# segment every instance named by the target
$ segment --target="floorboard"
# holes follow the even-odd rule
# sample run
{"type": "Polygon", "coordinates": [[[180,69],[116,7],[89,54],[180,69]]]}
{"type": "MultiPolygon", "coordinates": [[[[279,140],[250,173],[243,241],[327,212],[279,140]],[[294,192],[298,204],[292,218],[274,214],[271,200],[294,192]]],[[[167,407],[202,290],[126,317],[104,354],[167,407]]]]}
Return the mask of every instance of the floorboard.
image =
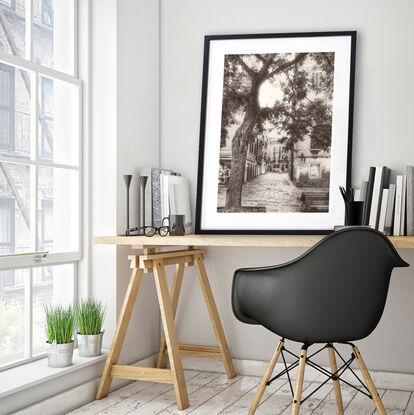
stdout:
{"type": "Polygon", "coordinates": [[[382,400],[388,415],[403,415],[407,407],[411,394],[411,393],[406,391],[386,390],[382,398],[382,400]]]}
{"type": "MultiPolygon", "coordinates": [[[[260,381],[260,377],[244,376],[237,376],[232,379],[228,379],[226,374],[211,372],[192,371],[186,370],[185,374],[189,396],[190,406],[183,411],[179,411],[176,404],[173,386],[169,384],[160,384],[148,382],[134,382],[109,394],[106,398],[93,402],[69,413],[73,415],[184,415],[188,414],[199,415],[243,415],[247,414],[254,397],[260,381]]],[[[336,399],[331,381],[322,386],[321,377],[314,374],[309,373],[303,387],[303,398],[314,392],[301,406],[300,415],[332,415],[337,413],[336,399]]],[[[289,415],[291,410],[292,395],[289,383],[286,379],[276,379],[271,385],[267,387],[255,415],[289,415]]],[[[404,390],[378,389],[388,415],[414,415],[414,393],[404,390]]],[[[346,415],[369,415],[377,413],[372,400],[345,384],[341,383],[342,396],[346,415]]]]}

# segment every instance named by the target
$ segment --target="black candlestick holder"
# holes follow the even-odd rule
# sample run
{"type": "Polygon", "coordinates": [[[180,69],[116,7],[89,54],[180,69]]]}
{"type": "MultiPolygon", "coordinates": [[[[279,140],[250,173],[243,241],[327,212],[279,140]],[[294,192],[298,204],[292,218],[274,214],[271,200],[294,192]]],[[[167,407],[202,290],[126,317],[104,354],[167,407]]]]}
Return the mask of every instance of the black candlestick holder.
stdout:
{"type": "Polygon", "coordinates": [[[145,190],[148,178],[148,176],[139,176],[140,184],[140,226],[143,227],[146,225],[145,220],[145,190]]]}
{"type": "Polygon", "coordinates": [[[126,191],[126,228],[125,235],[128,236],[129,236],[130,232],[129,231],[130,226],[129,225],[129,192],[130,184],[132,180],[133,175],[123,175],[124,183],[125,181],[126,191]]]}

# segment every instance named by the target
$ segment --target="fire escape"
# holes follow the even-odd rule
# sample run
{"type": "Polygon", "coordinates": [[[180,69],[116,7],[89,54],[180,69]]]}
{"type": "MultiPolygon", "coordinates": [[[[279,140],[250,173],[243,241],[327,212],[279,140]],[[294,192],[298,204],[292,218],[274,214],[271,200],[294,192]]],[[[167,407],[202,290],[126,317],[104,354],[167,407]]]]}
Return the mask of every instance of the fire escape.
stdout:
{"type": "MultiPolygon", "coordinates": [[[[30,230],[30,214],[19,192],[12,174],[4,163],[0,162],[0,168],[15,198],[16,203],[20,210],[25,223],[28,229],[30,230]]],[[[8,44],[14,56],[18,56],[18,51],[11,32],[7,17],[3,9],[0,7],[0,24],[6,37],[8,44]]],[[[37,103],[38,106],[39,120],[43,132],[49,146],[52,150],[53,140],[49,128],[43,116],[40,111],[39,104],[37,103]]],[[[29,97],[31,97],[30,80],[25,70],[19,69],[19,71],[29,97]]]]}

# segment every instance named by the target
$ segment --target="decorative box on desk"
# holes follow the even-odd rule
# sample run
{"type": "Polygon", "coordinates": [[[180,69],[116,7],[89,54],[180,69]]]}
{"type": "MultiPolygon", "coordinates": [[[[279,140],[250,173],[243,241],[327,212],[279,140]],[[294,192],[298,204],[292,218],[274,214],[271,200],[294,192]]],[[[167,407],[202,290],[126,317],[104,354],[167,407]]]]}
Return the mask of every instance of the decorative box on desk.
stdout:
{"type": "MultiPolygon", "coordinates": [[[[168,383],[174,384],[178,408],[185,409],[189,403],[180,354],[222,359],[229,379],[236,375],[231,356],[204,265],[204,254],[207,249],[198,249],[194,247],[311,247],[323,238],[323,235],[186,235],[184,236],[151,237],[139,236],[104,236],[92,238],[95,244],[128,245],[141,252],[127,257],[131,262],[132,274],[113,340],[98,390],[97,399],[103,398],[108,394],[112,378],[121,378],[168,383]],[[145,273],[153,273],[155,282],[164,330],[158,357],[157,368],[151,368],[121,365],[117,363],[142,278],[145,273]],[[185,266],[195,266],[199,279],[217,340],[218,346],[208,346],[179,344],[174,322],[185,266]],[[169,292],[165,272],[165,265],[175,265],[174,277],[171,292],[169,292]],[[161,247],[180,247],[186,247],[185,249],[161,252],[155,250],[161,247]],[[165,369],[167,355],[172,369],[165,369]]],[[[389,238],[395,247],[414,249],[414,237],[395,236],[389,238]]]]}

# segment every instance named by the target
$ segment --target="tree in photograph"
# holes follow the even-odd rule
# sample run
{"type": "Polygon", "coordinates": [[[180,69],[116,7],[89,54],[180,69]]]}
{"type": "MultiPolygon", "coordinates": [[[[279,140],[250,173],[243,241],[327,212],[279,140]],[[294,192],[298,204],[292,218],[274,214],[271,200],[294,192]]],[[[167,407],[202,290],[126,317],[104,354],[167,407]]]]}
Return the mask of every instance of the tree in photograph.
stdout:
{"type": "Polygon", "coordinates": [[[292,181],[294,176],[295,145],[306,138],[310,137],[312,148],[326,151],[330,149],[331,143],[332,98],[333,90],[333,53],[317,53],[309,55],[308,60],[312,62],[317,71],[309,73],[295,65],[289,70],[284,70],[284,79],[281,83],[283,94],[283,99],[277,109],[277,113],[273,116],[278,119],[277,126],[282,136],[278,143],[284,144],[289,152],[289,176],[292,181]],[[317,76],[313,80],[313,74],[317,76]]]}
{"type": "Polygon", "coordinates": [[[242,116],[242,120],[232,139],[232,154],[231,171],[226,202],[225,211],[230,212],[240,211],[241,206],[241,199],[248,145],[253,138],[255,133],[263,129],[265,121],[269,119],[274,119],[275,108],[273,112],[266,108],[261,108],[259,104],[259,96],[260,88],[265,81],[272,79],[294,65],[304,60],[306,53],[293,54],[288,58],[286,54],[227,55],[225,59],[223,94],[222,127],[222,140],[227,138],[229,127],[237,123],[237,118],[242,116]]]}

